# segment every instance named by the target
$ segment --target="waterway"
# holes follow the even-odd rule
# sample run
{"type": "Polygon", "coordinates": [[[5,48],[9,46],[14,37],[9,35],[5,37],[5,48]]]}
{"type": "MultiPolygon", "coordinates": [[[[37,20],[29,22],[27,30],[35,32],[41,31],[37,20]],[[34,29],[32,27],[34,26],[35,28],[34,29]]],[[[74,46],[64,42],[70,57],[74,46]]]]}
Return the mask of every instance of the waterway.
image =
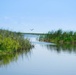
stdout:
{"type": "Polygon", "coordinates": [[[26,36],[25,34],[25,38],[28,38],[34,46],[35,47],[30,50],[26,52],[24,52],[20,54],[15,55],[8,57],[10,56],[5,56],[5,57],[3,56],[0,60],[0,75],[76,75],[76,49],[74,48],[72,48],[68,47],[70,48],[57,47],[55,44],[51,43],[44,42],[40,42],[37,40],[38,36],[36,35],[30,35],[26,36]]]}

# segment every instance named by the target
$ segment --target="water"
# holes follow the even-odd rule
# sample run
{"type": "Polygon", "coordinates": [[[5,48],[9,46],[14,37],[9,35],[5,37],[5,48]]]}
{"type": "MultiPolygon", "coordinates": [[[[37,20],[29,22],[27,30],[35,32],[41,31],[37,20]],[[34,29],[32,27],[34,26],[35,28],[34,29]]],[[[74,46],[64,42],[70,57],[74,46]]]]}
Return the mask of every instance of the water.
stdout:
{"type": "Polygon", "coordinates": [[[76,75],[76,53],[74,49],[76,48],[69,48],[69,51],[68,48],[56,47],[57,46],[51,43],[41,42],[40,42],[35,39],[39,36],[35,36],[31,35],[33,36],[27,36],[35,47],[32,49],[26,52],[16,54],[9,58],[8,58],[9,56],[2,58],[3,60],[4,58],[4,63],[1,63],[3,61],[0,61],[0,71],[0,75],[76,75]]]}

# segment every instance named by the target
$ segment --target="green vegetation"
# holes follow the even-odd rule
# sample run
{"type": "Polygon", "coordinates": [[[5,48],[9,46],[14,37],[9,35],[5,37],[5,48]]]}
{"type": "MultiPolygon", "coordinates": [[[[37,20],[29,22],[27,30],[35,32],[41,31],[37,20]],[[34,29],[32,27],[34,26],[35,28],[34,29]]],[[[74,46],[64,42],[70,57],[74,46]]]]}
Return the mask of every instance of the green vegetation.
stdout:
{"type": "Polygon", "coordinates": [[[58,31],[53,31],[49,32],[45,35],[41,35],[39,38],[40,42],[41,41],[51,42],[54,43],[58,45],[59,43],[59,45],[68,44],[68,45],[71,44],[75,45],[76,43],[76,32],[68,31],[70,32],[64,32],[61,30],[56,30],[58,31]]]}
{"type": "Polygon", "coordinates": [[[31,48],[31,44],[29,40],[24,38],[24,35],[19,32],[17,33],[18,32],[13,32],[6,30],[4,30],[0,29],[0,54],[4,54],[17,52],[22,50],[26,50],[31,48]]]}

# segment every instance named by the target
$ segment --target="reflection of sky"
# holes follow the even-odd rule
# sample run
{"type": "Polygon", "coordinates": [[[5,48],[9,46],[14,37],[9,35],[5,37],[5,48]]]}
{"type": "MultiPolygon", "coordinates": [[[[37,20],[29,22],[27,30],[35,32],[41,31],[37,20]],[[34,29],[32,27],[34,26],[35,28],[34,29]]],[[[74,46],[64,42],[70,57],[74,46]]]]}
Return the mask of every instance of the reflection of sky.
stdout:
{"type": "MultiPolygon", "coordinates": [[[[12,63],[5,67],[0,68],[0,74],[3,75],[73,75],[71,74],[76,75],[76,55],[72,53],[70,54],[67,52],[64,53],[63,51],[60,53],[55,52],[57,51],[52,50],[48,50],[48,48],[44,46],[43,46],[40,44],[35,44],[35,48],[33,48],[31,52],[31,56],[29,55],[28,54],[28,58],[24,55],[23,54],[22,59],[20,56],[17,62],[12,63]]],[[[34,40],[34,37],[33,38],[34,40]]]]}
{"type": "Polygon", "coordinates": [[[0,28],[5,28],[10,30],[19,31],[26,32],[40,32],[44,33],[49,31],[50,30],[55,30],[59,29],[68,30],[74,30],[75,32],[76,24],[76,0],[1,0],[0,3],[0,28]],[[35,29],[32,31],[31,30],[31,29],[35,29]]]}

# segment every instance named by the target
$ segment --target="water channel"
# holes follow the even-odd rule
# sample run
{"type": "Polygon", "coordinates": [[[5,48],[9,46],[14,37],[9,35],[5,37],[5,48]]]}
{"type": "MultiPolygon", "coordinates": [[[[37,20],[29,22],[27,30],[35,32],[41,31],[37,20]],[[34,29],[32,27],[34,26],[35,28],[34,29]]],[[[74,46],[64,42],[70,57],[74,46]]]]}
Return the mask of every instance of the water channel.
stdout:
{"type": "Polygon", "coordinates": [[[26,52],[24,52],[20,54],[15,55],[8,57],[10,56],[5,56],[3,59],[3,56],[0,60],[0,75],[76,75],[76,52],[75,48],[70,48],[72,47],[68,48],[56,47],[56,45],[51,43],[41,42],[38,41],[37,38],[39,36],[35,35],[27,35],[29,36],[24,36],[29,39],[30,39],[31,42],[34,46],[35,47],[30,50],[26,52]],[[1,60],[2,59],[4,60],[1,60]]]}

